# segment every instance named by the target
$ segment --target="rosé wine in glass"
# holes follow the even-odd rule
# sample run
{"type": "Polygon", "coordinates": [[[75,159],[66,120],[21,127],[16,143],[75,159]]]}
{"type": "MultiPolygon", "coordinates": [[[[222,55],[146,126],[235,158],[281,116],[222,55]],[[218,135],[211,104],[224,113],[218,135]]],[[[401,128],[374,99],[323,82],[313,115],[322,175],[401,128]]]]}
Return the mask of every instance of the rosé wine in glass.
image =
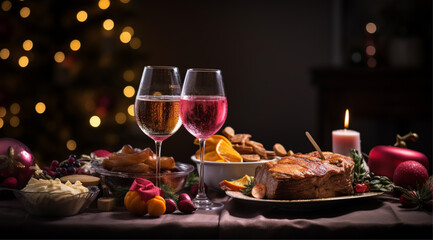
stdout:
{"type": "Polygon", "coordinates": [[[225,121],[227,116],[227,102],[226,97],[222,96],[183,96],[180,101],[181,103],[180,115],[184,126],[191,134],[199,139],[207,139],[213,135],[221,128],[225,121]]]}

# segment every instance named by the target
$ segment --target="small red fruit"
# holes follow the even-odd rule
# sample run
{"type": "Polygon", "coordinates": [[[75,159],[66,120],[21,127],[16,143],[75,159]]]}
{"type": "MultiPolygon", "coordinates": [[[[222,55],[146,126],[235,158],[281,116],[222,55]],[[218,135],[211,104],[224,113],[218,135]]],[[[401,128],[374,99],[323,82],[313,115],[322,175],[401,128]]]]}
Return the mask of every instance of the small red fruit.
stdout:
{"type": "Polygon", "coordinates": [[[400,163],[397,167],[394,172],[393,180],[396,185],[406,188],[410,187],[414,189],[418,186],[417,185],[421,186],[422,185],[426,182],[429,177],[427,169],[420,163],[416,161],[407,161],[400,163]]]}
{"type": "MultiPolygon", "coordinates": [[[[198,194],[198,186],[200,185],[196,184],[192,186],[190,190],[190,195],[194,197],[198,194]]],[[[204,184],[205,192],[206,193],[208,192],[208,188],[206,184],[204,184]]]]}
{"type": "Polygon", "coordinates": [[[370,188],[368,184],[363,183],[361,184],[356,184],[355,187],[355,192],[358,193],[362,193],[369,192],[370,188]]]}
{"type": "Polygon", "coordinates": [[[196,209],[196,208],[191,200],[180,200],[178,204],[178,208],[181,212],[186,213],[191,213],[195,211],[196,209]]]}
{"type": "Polygon", "coordinates": [[[191,197],[186,193],[183,193],[179,195],[179,201],[186,200],[187,200],[191,201],[191,197]]]}
{"type": "Polygon", "coordinates": [[[10,188],[15,189],[17,188],[18,182],[16,178],[14,177],[9,177],[5,179],[0,185],[0,187],[10,188]]]}
{"type": "MultiPolygon", "coordinates": [[[[404,194],[403,193],[400,197],[400,202],[403,207],[415,207],[416,205],[416,204],[409,200],[407,196],[404,194]]],[[[409,193],[413,196],[409,196],[412,198],[416,198],[416,192],[414,191],[409,191],[409,193]]]]}
{"type": "Polygon", "coordinates": [[[172,199],[167,198],[165,199],[166,205],[166,209],[165,213],[172,213],[176,210],[177,206],[176,208],[176,202],[172,199]]]}

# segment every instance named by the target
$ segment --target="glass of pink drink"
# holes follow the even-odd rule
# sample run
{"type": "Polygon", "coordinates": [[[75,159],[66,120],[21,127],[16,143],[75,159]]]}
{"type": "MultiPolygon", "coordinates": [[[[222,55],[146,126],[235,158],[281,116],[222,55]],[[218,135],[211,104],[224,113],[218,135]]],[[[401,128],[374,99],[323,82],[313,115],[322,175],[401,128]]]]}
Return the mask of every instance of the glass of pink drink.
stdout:
{"type": "Polygon", "coordinates": [[[215,203],[209,200],[204,190],[204,159],[206,139],[217,133],[226,120],[227,114],[227,102],[223,86],[221,71],[217,69],[196,69],[188,69],[182,90],[180,102],[180,116],[184,127],[194,136],[199,139],[200,147],[200,158],[199,181],[198,193],[193,201],[197,209],[206,210],[215,210],[223,207],[223,203],[215,203]]]}
{"type": "Polygon", "coordinates": [[[136,122],[140,128],[144,133],[155,141],[156,153],[157,157],[156,162],[155,186],[161,187],[160,171],[161,146],[163,141],[175,133],[181,127],[181,121],[179,115],[179,104],[181,89],[180,80],[180,76],[176,67],[164,66],[145,66],[134,106],[136,122]]]}

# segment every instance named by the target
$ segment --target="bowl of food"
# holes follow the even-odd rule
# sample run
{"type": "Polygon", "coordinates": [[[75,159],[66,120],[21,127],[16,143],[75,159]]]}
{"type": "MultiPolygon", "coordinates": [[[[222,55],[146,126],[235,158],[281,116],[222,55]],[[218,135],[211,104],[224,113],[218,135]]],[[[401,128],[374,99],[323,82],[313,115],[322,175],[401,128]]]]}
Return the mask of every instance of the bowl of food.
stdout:
{"type": "MultiPolygon", "coordinates": [[[[102,161],[93,161],[92,166],[96,173],[104,177],[105,184],[107,185],[112,193],[116,195],[121,194],[129,189],[135,178],[143,178],[151,181],[155,183],[155,172],[146,172],[140,173],[126,172],[112,171],[105,169],[102,165],[102,161]]],[[[169,170],[163,169],[161,172],[161,184],[170,186],[174,192],[180,191],[183,187],[186,181],[188,175],[195,169],[193,165],[184,163],[176,162],[175,167],[169,170]]]]}
{"type": "MultiPolygon", "coordinates": [[[[103,184],[106,184],[111,192],[116,195],[119,196],[127,192],[135,178],[143,178],[151,181],[155,183],[156,156],[150,148],[141,149],[132,147],[129,145],[124,145],[121,150],[111,153],[105,158],[92,161],[91,165],[92,169],[99,175],[103,177],[103,184]]],[[[186,181],[188,174],[194,170],[194,166],[185,163],[175,162],[174,158],[162,156],[160,160],[160,169],[161,183],[170,187],[176,192],[182,189],[186,181]]]]}
{"type": "Polygon", "coordinates": [[[79,182],[72,184],[68,182],[65,184],[61,183],[60,179],[50,180],[32,178],[29,182],[26,187],[21,190],[13,190],[13,192],[16,197],[24,206],[29,213],[34,215],[52,217],[63,217],[76,215],[88,208],[98,195],[100,189],[96,186],[83,187],[79,182]]]}
{"type": "MultiPolygon", "coordinates": [[[[232,180],[241,178],[246,175],[254,176],[255,174],[256,167],[260,166],[266,162],[271,160],[259,160],[261,161],[249,162],[224,162],[208,161],[204,161],[204,181],[206,185],[210,188],[214,190],[221,190],[219,183],[224,180],[232,180]]],[[[193,155],[191,159],[196,165],[198,170],[200,168],[200,160],[193,155]]]]}

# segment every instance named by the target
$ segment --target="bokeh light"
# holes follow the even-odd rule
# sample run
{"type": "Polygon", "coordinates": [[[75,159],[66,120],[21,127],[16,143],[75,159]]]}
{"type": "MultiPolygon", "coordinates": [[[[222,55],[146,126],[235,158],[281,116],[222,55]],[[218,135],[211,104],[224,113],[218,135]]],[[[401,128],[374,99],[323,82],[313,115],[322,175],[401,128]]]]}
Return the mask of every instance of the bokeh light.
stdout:
{"type": "Polygon", "coordinates": [[[131,39],[132,36],[131,35],[129,32],[125,32],[125,31],[120,34],[120,39],[122,43],[128,43],[131,39]]]}
{"type": "Polygon", "coordinates": [[[12,116],[9,121],[9,124],[13,127],[18,127],[20,123],[20,121],[19,117],[15,116],[12,116]]]}
{"type": "Polygon", "coordinates": [[[81,42],[79,40],[75,39],[76,40],[72,40],[70,44],[70,46],[71,50],[76,51],[78,51],[79,50],[81,46],[81,42]]]}
{"type": "Polygon", "coordinates": [[[11,104],[10,108],[10,112],[13,114],[17,114],[19,113],[21,108],[19,104],[18,103],[15,103],[11,104]]]}
{"type": "Polygon", "coordinates": [[[0,119],[0,127],[1,129],[4,125],[4,121],[1,117],[0,119]]]}
{"type": "Polygon", "coordinates": [[[70,139],[66,142],[66,146],[68,150],[72,151],[76,150],[77,144],[75,140],[71,139],[70,139]]]}
{"type": "Polygon", "coordinates": [[[29,63],[29,60],[27,56],[21,56],[18,61],[19,66],[23,68],[27,67],[29,63]]]}
{"type": "Polygon", "coordinates": [[[103,23],[103,28],[108,31],[112,30],[114,27],[114,21],[110,19],[106,19],[103,23]]]}
{"type": "Polygon", "coordinates": [[[376,48],[374,46],[370,45],[371,46],[367,46],[366,49],[366,54],[370,56],[371,56],[375,55],[376,51],[376,48]]]}
{"type": "Polygon", "coordinates": [[[89,122],[91,126],[97,128],[95,127],[99,127],[101,123],[101,119],[97,116],[96,115],[92,116],[89,120],[89,122]]]}
{"type": "Polygon", "coordinates": [[[126,114],[122,112],[118,112],[117,114],[116,112],[115,119],[116,123],[120,124],[124,124],[126,122],[127,118],[126,114]]]}
{"type": "Polygon", "coordinates": [[[4,48],[0,50],[0,58],[4,60],[7,60],[5,59],[9,58],[10,54],[10,51],[6,48],[4,48]]]}
{"type": "Polygon", "coordinates": [[[0,109],[0,118],[5,117],[7,113],[7,111],[5,107],[1,106],[0,109]]]}
{"type": "Polygon", "coordinates": [[[54,60],[58,63],[60,63],[64,61],[65,59],[65,54],[63,52],[59,51],[57,52],[56,52],[54,56],[54,60]]]}
{"type": "Polygon", "coordinates": [[[98,7],[103,10],[107,9],[110,5],[110,1],[108,0],[100,0],[98,3],[98,7]]]}
{"type": "Polygon", "coordinates": [[[120,2],[126,4],[130,2],[130,0],[120,0],[120,2]]]}
{"type": "Polygon", "coordinates": [[[126,70],[123,74],[123,76],[124,80],[130,82],[134,80],[135,76],[134,72],[131,70],[126,70]]]}
{"type": "Polygon", "coordinates": [[[11,9],[12,5],[12,3],[10,1],[6,0],[7,1],[3,1],[1,5],[1,7],[3,11],[9,11],[11,9]]]}
{"type": "Polygon", "coordinates": [[[24,50],[26,51],[30,51],[33,47],[33,43],[32,41],[28,39],[29,40],[25,40],[23,43],[23,45],[22,45],[24,50]]]}
{"type": "Polygon", "coordinates": [[[44,113],[46,109],[46,105],[42,102],[38,102],[35,106],[35,111],[39,114],[40,114],[44,113]]]}
{"type": "Polygon", "coordinates": [[[130,86],[126,86],[123,91],[124,95],[129,98],[133,97],[135,93],[135,91],[134,87],[130,86]]]}
{"type": "Polygon", "coordinates": [[[139,49],[141,46],[141,40],[137,37],[135,37],[131,39],[130,44],[130,45],[132,49],[139,49]]]}
{"type": "Polygon", "coordinates": [[[370,57],[367,61],[367,63],[368,67],[372,68],[376,67],[377,63],[377,61],[374,57],[370,57]]]}
{"type": "Polygon", "coordinates": [[[127,26],[123,28],[122,32],[126,32],[130,33],[131,36],[135,35],[134,34],[134,29],[132,27],[128,26],[127,26]]]}
{"type": "Polygon", "coordinates": [[[27,18],[30,14],[30,8],[26,7],[23,7],[20,11],[20,16],[23,18],[27,18]]]}
{"type": "Polygon", "coordinates": [[[371,34],[373,34],[377,31],[377,27],[376,24],[375,24],[371,22],[367,24],[366,27],[365,26],[367,32],[371,34]]]}
{"type": "Polygon", "coordinates": [[[76,17],[79,22],[83,22],[87,20],[88,16],[87,12],[83,10],[82,10],[78,12],[76,16],[76,17]]]}
{"type": "Polygon", "coordinates": [[[134,116],[134,104],[131,104],[128,108],[127,110],[129,115],[132,116],[134,116]]]}

